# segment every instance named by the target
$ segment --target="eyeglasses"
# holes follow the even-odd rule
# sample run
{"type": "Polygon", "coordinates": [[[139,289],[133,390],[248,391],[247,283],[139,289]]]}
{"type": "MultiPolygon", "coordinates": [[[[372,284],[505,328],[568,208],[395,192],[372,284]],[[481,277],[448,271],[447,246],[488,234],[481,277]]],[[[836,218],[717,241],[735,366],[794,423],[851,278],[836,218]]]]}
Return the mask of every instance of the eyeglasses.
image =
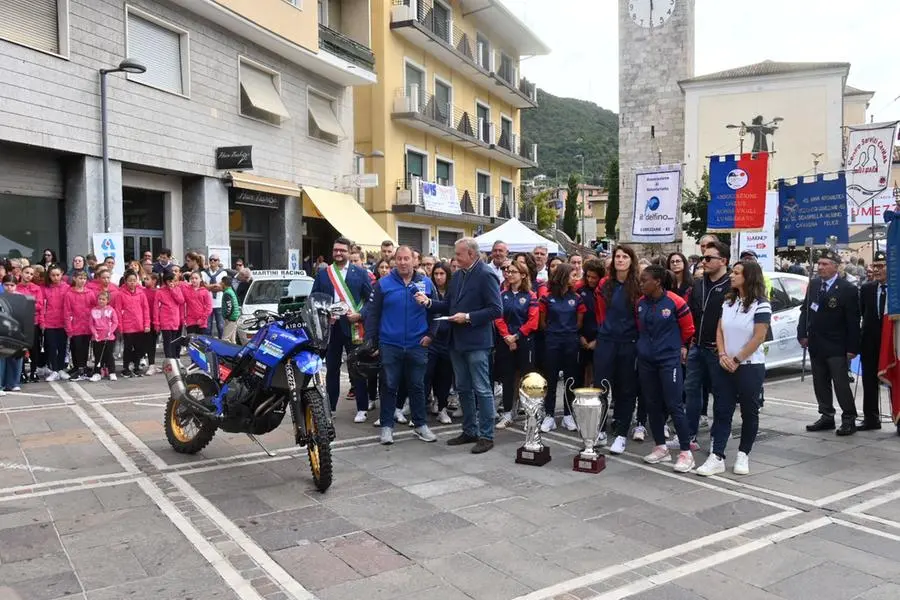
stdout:
{"type": "Polygon", "coordinates": [[[722,260],[722,256],[714,256],[709,255],[701,257],[703,262],[708,262],[712,260],[722,260]]]}

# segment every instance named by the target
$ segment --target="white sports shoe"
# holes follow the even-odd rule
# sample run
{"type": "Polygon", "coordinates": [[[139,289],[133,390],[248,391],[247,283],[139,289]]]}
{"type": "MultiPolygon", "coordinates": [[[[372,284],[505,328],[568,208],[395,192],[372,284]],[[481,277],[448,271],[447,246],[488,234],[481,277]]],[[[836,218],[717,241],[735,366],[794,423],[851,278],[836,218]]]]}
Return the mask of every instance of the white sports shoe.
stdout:
{"type": "Polygon", "coordinates": [[[747,475],[750,473],[749,458],[748,454],[742,452],[738,452],[735,461],[733,469],[734,474],[739,475],[747,475]]]}
{"type": "Polygon", "coordinates": [[[508,427],[508,426],[512,424],[512,417],[511,412],[503,412],[495,426],[498,429],[504,429],[508,427]]]}
{"type": "Polygon", "coordinates": [[[394,419],[396,423],[405,424],[409,421],[404,414],[404,412],[399,409],[395,409],[394,419]]]}
{"type": "Polygon", "coordinates": [[[45,381],[48,382],[52,382],[57,381],[61,378],[58,372],[52,372],[46,377],[45,381]]]}
{"type": "Polygon", "coordinates": [[[623,454],[626,448],[627,438],[623,436],[617,436],[610,447],[609,452],[618,455],[623,454]]]}
{"type": "Polygon", "coordinates": [[[95,383],[101,381],[101,375],[98,373],[96,373],[90,377],[90,381],[95,383]]]}
{"type": "Polygon", "coordinates": [[[354,419],[354,423],[363,423],[367,420],[367,415],[366,411],[358,411],[355,416],[354,419]]]}
{"type": "Polygon", "coordinates": [[[439,412],[437,417],[439,422],[443,424],[452,424],[452,420],[448,412],[446,407],[439,412]]]}
{"type": "Polygon", "coordinates": [[[557,428],[556,422],[554,416],[546,416],[543,420],[540,426],[540,430],[545,433],[547,433],[557,428]]]}
{"type": "Polygon", "coordinates": [[[109,381],[117,381],[117,377],[116,374],[112,373],[110,373],[108,377],[109,379],[109,381]]]}
{"type": "Polygon", "coordinates": [[[696,469],[696,474],[705,477],[723,473],[725,472],[725,460],[714,454],[710,454],[705,463],[696,469]]]}
{"type": "Polygon", "coordinates": [[[565,415],[562,420],[562,424],[565,429],[569,431],[577,431],[577,426],[574,419],[571,415],[565,415]]]}
{"type": "Polygon", "coordinates": [[[59,379],[65,381],[69,380],[71,378],[68,372],[64,370],[60,370],[58,373],[59,379]]]}
{"type": "Polygon", "coordinates": [[[692,453],[689,451],[681,451],[679,454],[673,469],[675,472],[684,473],[688,472],[694,468],[695,464],[692,453]]]}
{"type": "Polygon", "coordinates": [[[634,428],[632,435],[632,440],[639,442],[644,442],[646,435],[646,431],[645,426],[639,425],[634,428]]]}
{"type": "Polygon", "coordinates": [[[607,446],[608,440],[608,436],[606,432],[604,431],[604,432],[600,433],[596,445],[599,446],[603,447],[607,446]]]}
{"type": "Polygon", "coordinates": [[[663,462],[670,462],[671,458],[669,450],[663,445],[655,447],[651,453],[643,457],[644,462],[651,464],[657,464],[663,462]]]}

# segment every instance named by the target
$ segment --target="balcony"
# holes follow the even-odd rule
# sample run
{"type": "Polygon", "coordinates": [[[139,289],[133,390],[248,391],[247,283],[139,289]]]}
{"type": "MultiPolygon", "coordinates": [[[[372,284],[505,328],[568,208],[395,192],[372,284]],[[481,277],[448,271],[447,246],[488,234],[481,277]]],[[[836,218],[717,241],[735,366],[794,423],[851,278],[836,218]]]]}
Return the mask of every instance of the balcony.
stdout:
{"type": "Polygon", "coordinates": [[[391,118],[396,121],[400,121],[411,127],[506,165],[521,169],[537,167],[537,145],[522,148],[515,134],[502,132],[499,141],[496,137],[497,128],[494,123],[485,121],[474,114],[448,103],[439,102],[435,96],[421,92],[416,84],[397,90],[393,103],[391,118]]]}
{"type": "Polygon", "coordinates": [[[417,177],[411,177],[396,181],[397,196],[396,202],[392,209],[394,213],[412,213],[471,223],[486,224],[495,224],[517,216],[525,222],[533,223],[533,210],[523,217],[519,215],[519,207],[515,190],[508,196],[499,197],[470,192],[469,190],[457,190],[461,214],[446,213],[429,210],[425,207],[422,196],[422,180],[417,177]]]}
{"type": "Polygon", "coordinates": [[[391,16],[391,29],[410,43],[437,57],[447,65],[459,71],[480,86],[494,94],[518,110],[537,107],[536,87],[530,84],[521,85],[517,68],[510,59],[500,52],[484,46],[454,24],[446,11],[435,11],[432,0],[393,0],[391,16]]]}
{"type": "Polygon", "coordinates": [[[327,52],[339,58],[369,71],[375,71],[375,56],[371,49],[347,36],[324,25],[319,23],[319,43],[320,51],[327,52]]]}

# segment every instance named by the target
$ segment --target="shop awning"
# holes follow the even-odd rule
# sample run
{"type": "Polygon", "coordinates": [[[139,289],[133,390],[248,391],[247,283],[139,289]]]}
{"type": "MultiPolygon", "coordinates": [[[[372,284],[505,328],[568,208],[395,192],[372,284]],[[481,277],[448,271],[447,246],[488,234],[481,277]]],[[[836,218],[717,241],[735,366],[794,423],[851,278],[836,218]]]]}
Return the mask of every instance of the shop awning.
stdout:
{"type": "Polygon", "coordinates": [[[290,119],[290,115],[282,100],[271,75],[255,69],[242,67],[240,71],[240,84],[251,104],[256,108],[276,115],[284,119],[290,119]]]}
{"type": "Polygon", "coordinates": [[[330,102],[314,94],[310,93],[308,96],[308,106],[309,112],[314,120],[316,125],[321,131],[334,137],[340,139],[345,138],[345,133],[335,114],[330,102]]]}
{"type": "Polygon", "coordinates": [[[226,173],[226,178],[230,180],[232,186],[236,188],[252,190],[260,192],[285,196],[299,197],[300,193],[300,187],[295,183],[289,181],[263,177],[242,172],[230,171],[226,173]]]}
{"type": "Polygon", "coordinates": [[[362,247],[366,250],[378,250],[383,240],[394,240],[365,210],[354,197],[348,194],[306,186],[302,187],[304,198],[308,198],[327,221],[340,233],[362,247]]]}

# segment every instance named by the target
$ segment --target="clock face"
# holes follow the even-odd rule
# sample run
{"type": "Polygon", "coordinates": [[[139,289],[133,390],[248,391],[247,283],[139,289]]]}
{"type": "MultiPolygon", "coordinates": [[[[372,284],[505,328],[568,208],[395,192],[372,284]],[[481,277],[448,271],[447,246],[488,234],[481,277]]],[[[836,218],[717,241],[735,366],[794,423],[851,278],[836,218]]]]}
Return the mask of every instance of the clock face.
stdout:
{"type": "Polygon", "coordinates": [[[663,26],[674,13],[677,0],[628,0],[628,10],[631,18],[635,24],[645,28],[657,28],[663,26]]]}

